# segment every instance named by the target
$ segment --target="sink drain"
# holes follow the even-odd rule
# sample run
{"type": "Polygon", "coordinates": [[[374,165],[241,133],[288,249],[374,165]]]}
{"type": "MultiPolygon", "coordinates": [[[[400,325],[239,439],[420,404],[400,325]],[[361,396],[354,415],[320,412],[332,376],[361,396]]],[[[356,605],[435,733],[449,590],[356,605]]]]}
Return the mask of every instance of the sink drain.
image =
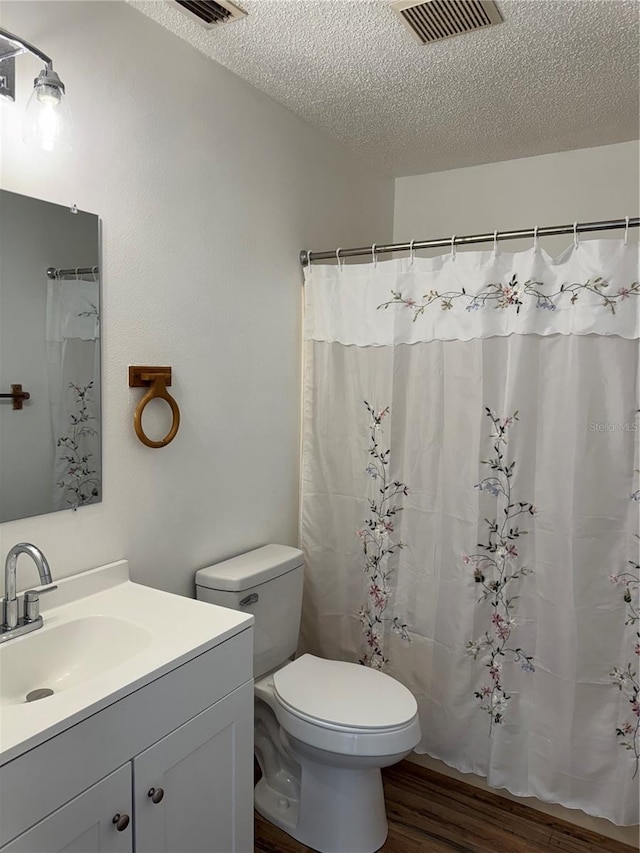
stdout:
{"type": "Polygon", "coordinates": [[[53,689],[49,688],[39,688],[29,692],[26,696],[26,701],[31,702],[48,697],[54,694],[53,689]]]}

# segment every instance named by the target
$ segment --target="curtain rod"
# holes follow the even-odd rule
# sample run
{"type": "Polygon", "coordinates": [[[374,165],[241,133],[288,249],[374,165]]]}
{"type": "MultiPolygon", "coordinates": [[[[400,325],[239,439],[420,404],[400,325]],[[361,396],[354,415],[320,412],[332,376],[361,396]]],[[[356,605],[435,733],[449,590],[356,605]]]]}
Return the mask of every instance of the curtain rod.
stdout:
{"type": "Polygon", "coordinates": [[[553,226],[466,236],[457,236],[428,240],[366,246],[348,249],[339,249],[331,251],[313,252],[306,250],[300,252],[300,264],[305,266],[317,260],[330,259],[343,258],[367,255],[416,250],[431,248],[492,242],[496,239],[505,240],[540,237],[567,234],[614,230],[640,226],[640,217],[626,218],[568,225],[553,226]]]}
{"type": "Polygon", "coordinates": [[[91,267],[64,269],[57,269],[53,267],[47,268],[46,272],[48,279],[58,279],[67,276],[80,275],[99,274],[99,268],[98,265],[91,267]]]}

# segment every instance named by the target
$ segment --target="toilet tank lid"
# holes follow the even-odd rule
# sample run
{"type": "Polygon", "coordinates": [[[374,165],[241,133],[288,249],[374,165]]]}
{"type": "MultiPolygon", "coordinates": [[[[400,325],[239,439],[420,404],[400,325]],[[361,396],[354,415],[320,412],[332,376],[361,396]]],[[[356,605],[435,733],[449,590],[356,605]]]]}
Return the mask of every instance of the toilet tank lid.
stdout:
{"type": "Polygon", "coordinates": [[[264,583],[303,565],[303,551],[287,546],[270,544],[207,567],[201,569],[196,572],[196,585],[216,590],[227,591],[241,591],[264,583]]]}

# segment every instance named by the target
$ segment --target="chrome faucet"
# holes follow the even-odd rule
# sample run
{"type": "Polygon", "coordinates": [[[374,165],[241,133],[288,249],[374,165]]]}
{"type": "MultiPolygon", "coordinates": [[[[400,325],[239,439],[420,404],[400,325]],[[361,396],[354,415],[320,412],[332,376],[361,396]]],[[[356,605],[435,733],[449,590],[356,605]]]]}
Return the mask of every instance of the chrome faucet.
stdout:
{"type": "Polygon", "coordinates": [[[25,613],[23,618],[18,619],[18,601],[16,591],[16,579],[17,559],[20,554],[28,554],[36,565],[42,585],[49,585],[47,590],[41,590],[41,592],[57,589],[52,583],[50,567],[42,551],[34,545],[29,543],[18,543],[10,549],[6,559],[5,568],[5,595],[2,601],[4,617],[3,623],[0,627],[0,642],[10,639],[21,634],[30,632],[42,626],[42,618],[39,613],[39,596],[38,591],[30,590],[25,593],[25,613]]]}

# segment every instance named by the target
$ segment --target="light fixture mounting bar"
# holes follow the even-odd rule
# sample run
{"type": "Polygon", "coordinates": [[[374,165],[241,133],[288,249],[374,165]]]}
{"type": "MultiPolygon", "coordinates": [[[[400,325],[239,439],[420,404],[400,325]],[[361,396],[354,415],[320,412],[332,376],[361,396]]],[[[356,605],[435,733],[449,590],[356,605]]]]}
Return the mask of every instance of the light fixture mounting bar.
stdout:
{"type": "Polygon", "coordinates": [[[0,27],[0,58],[5,58],[14,57],[24,52],[29,52],[38,58],[49,68],[53,68],[53,62],[51,58],[36,47],[23,39],[0,27]]]}
{"type": "Polygon", "coordinates": [[[0,59],[0,96],[11,101],[15,101],[15,56],[12,55],[5,58],[0,59]]]}

